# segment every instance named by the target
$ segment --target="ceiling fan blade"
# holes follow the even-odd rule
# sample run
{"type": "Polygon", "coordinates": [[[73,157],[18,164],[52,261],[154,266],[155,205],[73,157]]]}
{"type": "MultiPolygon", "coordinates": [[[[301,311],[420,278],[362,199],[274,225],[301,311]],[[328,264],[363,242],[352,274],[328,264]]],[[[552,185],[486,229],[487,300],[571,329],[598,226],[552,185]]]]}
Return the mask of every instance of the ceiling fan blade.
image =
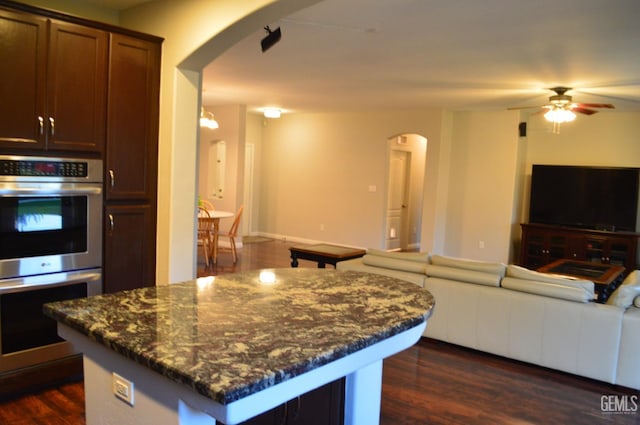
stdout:
{"type": "Polygon", "coordinates": [[[595,108],[602,108],[615,109],[615,106],[611,104],[597,103],[578,103],[577,105],[578,107],[595,108]]]}
{"type": "Polygon", "coordinates": [[[529,109],[538,108],[542,108],[545,106],[543,105],[540,105],[536,106],[532,106],[514,107],[510,107],[506,109],[508,110],[514,110],[529,109]]]}
{"type": "Polygon", "coordinates": [[[578,106],[570,109],[572,110],[572,111],[588,115],[591,115],[598,112],[598,111],[586,108],[580,107],[582,106],[578,106]]]}

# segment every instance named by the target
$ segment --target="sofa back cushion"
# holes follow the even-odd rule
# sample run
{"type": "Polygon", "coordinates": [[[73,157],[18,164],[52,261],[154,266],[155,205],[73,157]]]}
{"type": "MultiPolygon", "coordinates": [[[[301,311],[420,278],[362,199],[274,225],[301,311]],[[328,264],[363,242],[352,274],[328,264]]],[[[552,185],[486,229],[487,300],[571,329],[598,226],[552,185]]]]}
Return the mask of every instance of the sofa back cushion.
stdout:
{"type": "Polygon", "coordinates": [[[405,261],[411,261],[418,262],[424,264],[428,263],[430,258],[428,253],[414,252],[408,252],[386,251],[378,249],[372,248],[367,248],[367,255],[371,255],[380,257],[384,257],[394,259],[399,259],[405,261]]]}
{"type": "Polygon", "coordinates": [[[429,261],[429,257],[428,253],[389,252],[370,248],[362,259],[363,264],[374,267],[423,274],[425,273],[425,267],[429,261]]]}
{"type": "Polygon", "coordinates": [[[459,282],[484,285],[489,286],[499,287],[502,278],[500,274],[495,274],[478,271],[462,268],[450,267],[432,264],[428,264],[425,268],[426,275],[430,278],[438,278],[459,281],[459,282]]]}
{"type": "Polygon", "coordinates": [[[567,276],[542,273],[534,271],[515,265],[508,265],[506,275],[502,282],[504,288],[550,297],[585,303],[593,301],[595,297],[595,286],[592,281],[584,280],[567,276]]]}
{"type": "Polygon", "coordinates": [[[556,283],[551,283],[542,281],[528,280],[519,278],[507,277],[502,280],[502,287],[508,289],[553,298],[563,299],[565,300],[585,303],[593,301],[595,297],[595,293],[593,286],[590,291],[582,287],[565,285],[556,283]]]}
{"type": "Polygon", "coordinates": [[[623,282],[610,296],[607,301],[607,304],[627,309],[634,303],[634,299],[640,298],[640,270],[634,270],[627,276],[623,282]]]}
{"type": "Polygon", "coordinates": [[[455,268],[475,271],[485,273],[499,275],[500,277],[504,277],[506,268],[506,264],[495,262],[479,261],[459,258],[436,255],[431,255],[431,264],[442,266],[455,268]]]}

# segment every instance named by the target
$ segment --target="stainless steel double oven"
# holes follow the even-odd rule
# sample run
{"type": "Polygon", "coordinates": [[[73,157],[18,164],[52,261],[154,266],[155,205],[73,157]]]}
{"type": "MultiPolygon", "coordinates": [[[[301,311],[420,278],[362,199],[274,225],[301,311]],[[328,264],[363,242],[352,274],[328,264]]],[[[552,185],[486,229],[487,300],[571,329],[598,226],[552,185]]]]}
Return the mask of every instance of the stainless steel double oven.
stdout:
{"type": "Polygon", "coordinates": [[[42,304],[49,302],[84,297],[102,293],[102,198],[103,166],[101,160],[18,156],[0,156],[0,374],[9,371],[60,358],[73,354],[72,346],[58,337],[55,322],[42,314],[42,304]]]}

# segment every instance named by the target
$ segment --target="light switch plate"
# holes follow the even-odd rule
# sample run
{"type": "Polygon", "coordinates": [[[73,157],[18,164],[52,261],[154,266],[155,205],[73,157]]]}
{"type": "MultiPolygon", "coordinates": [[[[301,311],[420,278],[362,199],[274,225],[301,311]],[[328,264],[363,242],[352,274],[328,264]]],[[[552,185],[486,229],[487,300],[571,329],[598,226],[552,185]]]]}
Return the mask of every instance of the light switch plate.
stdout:
{"type": "Polygon", "coordinates": [[[134,403],[134,383],[115,373],[112,373],[112,380],[113,392],[116,397],[124,401],[133,407],[134,403]]]}

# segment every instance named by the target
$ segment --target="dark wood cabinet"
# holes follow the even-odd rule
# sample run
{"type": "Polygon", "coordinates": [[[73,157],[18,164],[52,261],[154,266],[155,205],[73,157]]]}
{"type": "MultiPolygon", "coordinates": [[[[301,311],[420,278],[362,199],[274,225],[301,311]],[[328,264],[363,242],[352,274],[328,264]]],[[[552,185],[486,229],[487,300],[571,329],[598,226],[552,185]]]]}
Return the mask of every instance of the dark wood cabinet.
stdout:
{"type": "Polygon", "coordinates": [[[161,61],[161,38],[11,1],[0,0],[0,118],[0,147],[7,152],[29,153],[36,155],[77,155],[103,158],[105,170],[103,252],[103,280],[106,292],[155,285],[159,96],[161,61]]]}
{"type": "Polygon", "coordinates": [[[102,30],[48,18],[24,12],[0,9],[0,31],[2,38],[0,45],[0,78],[2,82],[0,110],[0,147],[12,150],[57,151],[101,153],[104,149],[106,108],[107,82],[108,34],[102,30]]]}
{"type": "Polygon", "coordinates": [[[160,82],[160,44],[119,34],[111,34],[110,49],[107,143],[105,161],[106,198],[108,202],[118,200],[131,200],[148,202],[156,198],[159,84],[160,82]]]}
{"type": "Polygon", "coordinates": [[[342,425],[344,422],[344,385],[345,381],[344,378],[330,383],[304,394],[260,415],[242,423],[241,425],[342,425]]]}
{"type": "MultiPolygon", "coordinates": [[[[105,293],[156,285],[156,232],[158,127],[161,38],[9,0],[0,0],[0,150],[6,154],[65,157],[70,156],[103,159],[105,168],[103,244],[103,283],[105,293]]],[[[36,367],[17,371],[11,381],[20,382],[19,389],[35,385],[46,385],[77,373],[77,368],[60,369],[60,364],[44,363],[36,367]]]]}
{"type": "Polygon", "coordinates": [[[108,110],[107,121],[107,139],[105,157],[105,214],[106,220],[104,252],[104,282],[105,292],[109,292],[155,285],[157,169],[160,66],[160,43],[120,34],[111,34],[110,41],[108,110]]]}
{"type": "Polygon", "coordinates": [[[520,265],[531,269],[535,269],[559,259],[565,258],[599,263],[619,265],[625,267],[627,273],[637,268],[638,241],[640,234],[632,232],[613,232],[571,228],[538,224],[526,224],[522,223],[522,240],[520,256],[520,265]]]}
{"type": "Polygon", "coordinates": [[[110,293],[142,287],[155,285],[155,252],[153,248],[155,241],[154,223],[156,218],[152,216],[151,208],[147,205],[118,205],[105,207],[106,219],[106,229],[104,237],[104,269],[103,284],[105,293],[110,293]]]}

